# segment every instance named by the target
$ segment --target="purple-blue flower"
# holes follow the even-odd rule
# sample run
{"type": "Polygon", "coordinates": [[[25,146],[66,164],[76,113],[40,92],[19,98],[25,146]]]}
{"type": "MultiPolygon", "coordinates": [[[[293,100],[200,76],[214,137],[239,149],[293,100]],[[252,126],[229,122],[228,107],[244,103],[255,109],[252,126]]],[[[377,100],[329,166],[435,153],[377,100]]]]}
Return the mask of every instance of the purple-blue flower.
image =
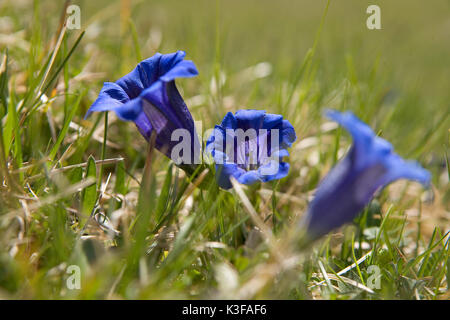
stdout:
{"type": "Polygon", "coordinates": [[[319,185],[314,198],[310,204],[305,218],[301,224],[307,227],[307,232],[310,238],[315,239],[344,224],[353,220],[372,198],[375,192],[392,182],[402,178],[417,181],[427,186],[430,182],[430,173],[421,167],[416,161],[406,161],[394,152],[391,144],[385,140],[375,135],[371,128],[350,112],[341,113],[330,109],[325,115],[345,128],[351,135],[353,139],[353,144],[347,155],[331,170],[319,185]]]}
{"type": "MultiPolygon", "coordinates": [[[[190,133],[192,150],[191,156],[193,160],[195,147],[199,147],[193,119],[188,109],[176,87],[174,79],[179,78],[196,76],[198,72],[192,61],[184,60],[185,52],[179,51],[171,54],[164,54],[157,53],[153,56],[139,63],[134,70],[115,82],[105,82],[97,99],[89,109],[86,116],[96,111],[114,111],[121,120],[133,121],[145,139],[149,140],[153,129],[156,134],[155,147],[171,159],[173,147],[180,141],[172,141],[172,133],[177,129],[185,129],[190,133]]],[[[195,163],[191,160],[190,164],[195,163]]]]}
{"type": "Polygon", "coordinates": [[[295,131],[292,125],[280,115],[269,114],[262,110],[239,110],[234,115],[230,112],[226,114],[220,125],[216,125],[214,131],[208,139],[206,149],[213,157],[216,167],[216,179],[220,187],[227,189],[232,187],[230,177],[234,177],[239,182],[243,184],[252,184],[258,181],[265,182],[285,177],[289,170],[289,164],[282,161],[282,158],[289,155],[287,150],[296,139],[295,131]]]}

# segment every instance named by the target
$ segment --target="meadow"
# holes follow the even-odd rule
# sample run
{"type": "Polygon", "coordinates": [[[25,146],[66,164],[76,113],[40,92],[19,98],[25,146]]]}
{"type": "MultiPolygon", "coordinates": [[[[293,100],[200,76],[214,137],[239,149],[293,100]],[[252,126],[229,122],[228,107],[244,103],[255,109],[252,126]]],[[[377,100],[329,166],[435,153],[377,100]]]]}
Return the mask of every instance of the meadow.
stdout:
{"type": "Polygon", "coordinates": [[[376,1],[381,9],[381,30],[369,30],[366,26],[368,1],[216,0],[147,0],[93,1],[1,0],[0,7],[0,299],[437,299],[450,299],[450,187],[450,81],[450,3],[446,1],[376,1]],[[151,149],[132,123],[119,120],[114,112],[85,115],[106,81],[115,81],[132,70],[141,61],[159,52],[168,53],[183,49],[198,68],[198,77],[177,80],[177,86],[194,118],[207,130],[220,122],[226,113],[246,107],[283,115],[296,128],[297,140],[289,151],[290,172],[284,179],[223,190],[211,180],[193,180],[158,151],[151,149]],[[430,189],[412,181],[400,180],[381,190],[353,222],[302,248],[289,243],[293,224],[305,213],[319,182],[347,152],[352,142],[351,135],[322,115],[325,109],[351,110],[392,145],[400,156],[417,161],[432,174],[430,189]],[[80,30],[64,27],[69,3],[80,7],[80,30]]]}

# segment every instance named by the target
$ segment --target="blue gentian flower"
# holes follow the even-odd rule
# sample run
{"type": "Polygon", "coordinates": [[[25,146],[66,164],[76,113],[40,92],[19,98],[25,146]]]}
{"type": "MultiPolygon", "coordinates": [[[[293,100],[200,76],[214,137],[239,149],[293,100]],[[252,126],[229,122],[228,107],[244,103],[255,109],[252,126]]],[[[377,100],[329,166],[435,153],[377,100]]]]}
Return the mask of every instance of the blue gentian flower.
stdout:
{"type": "Polygon", "coordinates": [[[234,177],[239,182],[243,184],[252,184],[258,181],[265,182],[285,177],[289,170],[289,164],[282,161],[282,158],[289,155],[287,150],[296,139],[295,131],[292,125],[280,115],[269,114],[262,110],[239,110],[234,115],[230,112],[226,114],[220,125],[216,125],[214,131],[207,141],[206,149],[213,157],[216,167],[216,179],[220,187],[227,189],[232,187],[230,177],[234,177]]]}
{"type": "Polygon", "coordinates": [[[343,126],[351,135],[353,139],[353,144],[347,155],[331,170],[319,185],[314,198],[310,204],[306,215],[301,225],[305,227],[310,238],[315,239],[344,224],[353,220],[357,215],[369,202],[377,191],[395,180],[403,178],[416,181],[426,185],[430,184],[430,173],[424,169],[416,162],[404,160],[394,152],[391,144],[385,140],[375,135],[371,128],[350,112],[341,113],[330,109],[325,115],[343,126]]]}
{"type": "Polygon", "coordinates": [[[180,141],[172,141],[172,133],[177,129],[183,129],[190,133],[192,150],[190,164],[197,163],[193,158],[195,153],[194,148],[199,147],[193,119],[188,109],[176,87],[174,79],[178,78],[195,76],[199,73],[192,61],[184,60],[185,52],[180,51],[170,54],[164,54],[157,53],[153,56],[139,63],[134,70],[115,82],[105,82],[98,97],[88,111],[86,117],[94,111],[114,111],[121,120],[134,122],[144,138],[148,140],[154,130],[156,134],[155,147],[171,159],[173,147],[180,141]]]}

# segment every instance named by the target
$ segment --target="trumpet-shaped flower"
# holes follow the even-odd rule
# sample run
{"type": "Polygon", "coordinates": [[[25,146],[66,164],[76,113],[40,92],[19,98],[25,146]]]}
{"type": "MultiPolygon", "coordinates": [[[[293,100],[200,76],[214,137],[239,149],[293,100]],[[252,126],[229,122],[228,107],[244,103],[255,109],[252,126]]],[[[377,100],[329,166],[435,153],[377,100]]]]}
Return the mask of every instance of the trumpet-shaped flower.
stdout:
{"type": "Polygon", "coordinates": [[[172,133],[179,128],[188,132],[190,136],[191,155],[187,157],[191,160],[189,164],[195,163],[194,156],[199,147],[193,119],[188,109],[176,87],[174,79],[178,78],[195,76],[199,73],[192,61],[184,60],[185,52],[180,51],[170,54],[157,54],[139,63],[134,70],[115,82],[106,82],[96,100],[87,112],[87,116],[93,112],[106,111],[114,111],[121,120],[133,121],[144,138],[149,140],[153,130],[156,134],[155,147],[180,165],[178,159],[173,159],[172,150],[179,141],[172,141],[172,133]]]}
{"type": "Polygon", "coordinates": [[[325,114],[331,119],[337,122],[349,132],[353,139],[353,145],[348,153],[327,175],[319,185],[302,224],[306,229],[310,238],[315,239],[344,224],[353,220],[372,198],[375,192],[392,182],[402,178],[417,181],[425,185],[430,183],[430,173],[424,169],[416,162],[403,160],[400,156],[393,152],[391,144],[385,140],[375,135],[372,129],[350,112],[341,113],[337,111],[331,110],[325,114]]]}
{"type": "Polygon", "coordinates": [[[296,139],[295,131],[292,125],[280,115],[269,114],[262,110],[239,110],[234,115],[230,112],[225,116],[221,124],[216,126],[212,134],[207,141],[207,150],[213,157],[216,167],[216,179],[220,187],[227,189],[233,187],[229,178],[233,177],[242,184],[252,184],[258,181],[265,182],[285,177],[289,170],[289,164],[282,161],[282,158],[289,155],[287,150],[296,139]]]}

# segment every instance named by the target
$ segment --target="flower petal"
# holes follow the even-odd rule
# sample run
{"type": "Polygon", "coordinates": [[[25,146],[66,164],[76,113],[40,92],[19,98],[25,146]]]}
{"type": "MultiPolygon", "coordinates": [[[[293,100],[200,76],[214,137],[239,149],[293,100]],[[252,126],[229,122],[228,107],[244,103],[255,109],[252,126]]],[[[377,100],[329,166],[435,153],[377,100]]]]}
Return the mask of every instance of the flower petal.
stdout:
{"type": "Polygon", "coordinates": [[[180,50],[178,51],[173,53],[165,54],[161,56],[159,62],[158,60],[159,66],[159,72],[158,76],[160,77],[171,71],[178,63],[182,62],[184,58],[186,55],[185,51],[180,50]]]}
{"type": "Polygon", "coordinates": [[[245,184],[251,184],[257,181],[265,182],[285,177],[289,170],[289,164],[281,161],[282,157],[290,155],[286,148],[292,145],[296,138],[295,131],[291,124],[280,115],[268,114],[263,110],[239,110],[233,115],[230,111],[226,114],[220,126],[216,126],[215,133],[211,134],[207,142],[207,152],[211,153],[216,163],[216,168],[221,169],[221,173],[217,172],[218,180],[222,188],[231,188],[230,176],[237,178],[238,182],[245,184]],[[274,130],[280,130],[276,136],[274,130]],[[226,148],[229,143],[233,148],[226,148]],[[271,141],[275,138],[279,141],[271,141]]]}
{"type": "Polygon", "coordinates": [[[385,140],[375,135],[371,128],[362,122],[350,112],[341,113],[336,111],[328,111],[327,116],[337,121],[349,131],[353,138],[353,144],[349,152],[326,176],[319,184],[313,200],[310,204],[302,225],[306,226],[311,239],[315,239],[344,224],[353,220],[368,203],[378,189],[385,187],[388,183],[401,178],[405,178],[418,181],[424,184],[429,183],[430,174],[416,163],[404,160],[394,152],[391,144],[385,140]]]}
{"type": "Polygon", "coordinates": [[[232,112],[228,112],[225,116],[220,126],[225,129],[236,129],[237,127],[237,120],[235,116],[234,116],[232,112]]]}
{"type": "Polygon", "coordinates": [[[195,65],[192,61],[188,60],[185,60],[180,62],[166,73],[162,76],[161,75],[160,80],[167,82],[175,80],[177,78],[186,78],[193,77],[199,74],[198,73],[198,72],[195,65]]]}
{"type": "Polygon", "coordinates": [[[363,167],[367,159],[371,160],[372,158],[370,156],[366,157],[366,156],[370,150],[373,139],[375,135],[371,128],[363,122],[358,119],[353,113],[349,112],[341,112],[334,110],[327,110],[325,113],[327,117],[335,121],[345,128],[351,135],[353,139],[353,143],[355,147],[355,163],[357,167],[363,167]]]}
{"type": "Polygon", "coordinates": [[[131,99],[138,97],[142,92],[146,88],[152,85],[160,77],[159,70],[159,63],[162,55],[158,53],[153,56],[139,63],[133,71],[126,75],[116,81],[116,84],[120,86],[126,93],[131,99]]]}
{"type": "Polygon", "coordinates": [[[166,83],[166,94],[168,98],[168,101],[174,114],[179,120],[183,127],[187,129],[193,133],[195,129],[194,121],[191,114],[179,92],[177,89],[174,81],[169,81],[171,82],[166,83]]]}
{"type": "Polygon", "coordinates": [[[261,182],[267,182],[269,181],[281,179],[287,176],[289,171],[290,166],[289,163],[276,161],[277,160],[271,160],[270,163],[264,165],[257,169],[259,173],[261,182]],[[273,168],[277,168],[277,172],[273,174],[264,174],[264,170],[271,169],[273,168]]]}
{"type": "Polygon", "coordinates": [[[273,114],[266,113],[263,121],[263,125],[262,128],[267,129],[278,128],[282,122],[283,120],[283,115],[273,114]]]}
{"type": "Polygon", "coordinates": [[[285,148],[291,147],[293,142],[295,142],[297,138],[296,135],[295,130],[288,120],[283,120],[282,123],[281,131],[282,147],[285,148]]]}
{"type": "Polygon", "coordinates": [[[151,123],[149,119],[147,117],[144,112],[141,112],[137,118],[136,117],[135,123],[142,136],[147,140],[149,140],[153,128],[151,123]]]}
{"type": "MultiPolygon", "coordinates": [[[[161,114],[176,127],[183,127],[182,123],[176,114],[176,109],[180,108],[179,104],[175,104],[175,106],[171,105],[167,94],[166,87],[166,83],[160,81],[156,81],[153,85],[142,92],[141,97],[145,100],[149,102],[152,108],[158,109],[161,114]]],[[[187,111],[192,122],[193,123],[192,117],[190,115],[189,111],[187,111]]],[[[152,122],[152,118],[148,115],[150,121],[152,122]]],[[[185,107],[184,102],[182,107],[185,107]]]]}

